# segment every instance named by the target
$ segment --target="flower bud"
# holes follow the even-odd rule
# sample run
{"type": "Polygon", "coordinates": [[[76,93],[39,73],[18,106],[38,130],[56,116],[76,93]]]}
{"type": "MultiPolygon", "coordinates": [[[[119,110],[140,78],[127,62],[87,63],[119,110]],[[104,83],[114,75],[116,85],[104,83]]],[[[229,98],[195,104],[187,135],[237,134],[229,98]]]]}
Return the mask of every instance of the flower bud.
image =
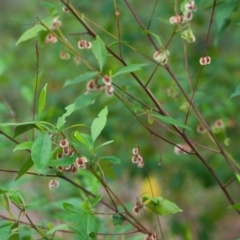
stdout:
{"type": "Polygon", "coordinates": [[[56,29],[62,26],[62,22],[57,18],[55,18],[52,23],[51,29],[53,30],[57,30],[56,29]]]}
{"type": "Polygon", "coordinates": [[[78,168],[85,169],[86,167],[87,158],[82,156],[83,157],[78,157],[75,161],[74,166],[78,168]]]}
{"type": "Polygon", "coordinates": [[[132,152],[135,156],[136,155],[139,153],[139,150],[136,146],[135,148],[133,148],[132,152]]]}
{"type": "Polygon", "coordinates": [[[196,1],[191,0],[193,1],[191,1],[187,3],[186,3],[184,7],[186,11],[193,12],[191,11],[196,11],[197,9],[195,2],[196,1]]]}
{"type": "Polygon", "coordinates": [[[114,90],[114,88],[111,84],[110,86],[106,86],[105,90],[105,94],[110,97],[113,96],[114,90]]]}
{"type": "Polygon", "coordinates": [[[198,125],[197,130],[198,133],[202,134],[206,133],[207,130],[206,129],[203,125],[199,124],[201,125],[198,125]]]}
{"type": "Polygon", "coordinates": [[[184,15],[184,20],[187,22],[191,21],[193,17],[193,16],[192,12],[185,12],[184,15]]]}
{"type": "Polygon", "coordinates": [[[81,60],[81,58],[77,56],[75,56],[73,60],[74,60],[74,63],[78,66],[80,64],[81,60]]]}
{"type": "Polygon", "coordinates": [[[86,87],[87,91],[93,91],[98,89],[98,85],[97,84],[96,79],[94,79],[89,81],[88,80],[86,87]]]}
{"type": "Polygon", "coordinates": [[[109,76],[105,75],[102,79],[102,81],[106,86],[110,86],[112,84],[112,80],[109,76]]]}
{"type": "Polygon", "coordinates": [[[206,57],[201,57],[199,61],[201,65],[206,65],[211,63],[211,57],[209,56],[204,56],[206,57]]]}
{"type": "Polygon", "coordinates": [[[68,13],[71,11],[67,8],[69,7],[64,6],[63,8],[63,12],[68,13]]]}
{"type": "Polygon", "coordinates": [[[69,141],[66,139],[61,139],[59,142],[59,146],[62,148],[68,147],[69,145],[69,141]]]}
{"type": "Polygon", "coordinates": [[[163,51],[156,51],[153,56],[154,60],[158,62],[162,65],[164,65],[168,63],[168,59],[169,51],[167,50],[163,51]]]}
{"type": "Polygon", "coordinates": [[[61,51],[60,54],[60,59],[63,60],[69,60],[70,58],[70,54],[64,51],[61,51]]]}
{"type": "Polygon", "coordinates": [[[50,180],[49,185],[49,189],[56,188],[59,186],[59,182],[56,180],[50,180]]]}
{"type": "Polygon", "coordinates": [[[45,39],[45,43],[56,43],[58,40],[56,36],[51,33],[47,34],[47,35],[45,39]]]}
{"type": "Polygon", "coordinates": [[[88,41],[85,41],[85,45],[84,45],[86,49],[91,49],[92,47],[92,43],[88,41]]]}
{"type": "Polygon", "coordinates": [[[60,166],[57,166],[56,169],[58,172],[63,172],[64,168],[65,167],[60,166]]]}

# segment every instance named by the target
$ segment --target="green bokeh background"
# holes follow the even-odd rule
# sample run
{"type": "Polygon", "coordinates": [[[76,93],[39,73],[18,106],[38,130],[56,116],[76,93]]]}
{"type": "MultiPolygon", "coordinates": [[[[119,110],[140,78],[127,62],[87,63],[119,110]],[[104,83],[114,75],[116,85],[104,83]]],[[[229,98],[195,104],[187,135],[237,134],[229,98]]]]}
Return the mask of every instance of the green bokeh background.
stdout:
{"type": "MultiPolygon", "coordinates": [[[[229,209],[227,200],[211,176],[197,158],[192,155],[176,156],[173,151],[173,147],[149,134],[116,97],[108,98],[102,93],[93,105],[71,115],[68,119],[67,126],[77,123],[90,124],[102,108],[107,104],[109,111],[107,125],[98,141],[100,145],[104,141],[114,140],[112,146],[106,147],[100,154],[117,156],[122,159],[122,164],[114,169],[116,177],[114,181],[110,181],[110,185],[118,192],[120,187],[124,201],[132,201],[144,192],[142,188],[146,175],[144,170],[136,168],[131,162],[132,148],[138,145],[143,156],[150,176],[158,180],[156,186],[163,197],[174,202],[183,209],[183,213],[162,218],[166,239],[236,239],[240,237],[239,220],[237,213],[229,209]],[[160,157],[162,162],[158,165],[160,157]]],[[[40,55],[39,59],[40,73],[39,93],[43,86],[48,82],[48,95],[43,120],[56,124],[57,118],[64,113],[64,108],[85,92],[85,84],[73,85],[63,88],[63,82],[89,70],[82,63],[77,67],[73,62],[74,54],[69,61],[64,61],[59,58],[60,51],[67,50],[60,42],[53,44],[44,44],[45,33],[41,32],[37,38],[15,45],[20,36],[37,22],[36,17],[43,19],[51,13],[41,5],[41,1],[24,1],[10,0],[0,2],[0,19],[0,122],[22,122],[32,120],[32,115],[36,69],[36,57],[35,44],[38,39],[40,55]]],[[[216,8],[216,13],[209,37],[207,53],[212,59],[212,63],[204,68],[201,74],[195,99],[195,103],[209,125],[219,118],[223,119],[227,126],[226,132],[231,144],[226,148],[238,162],[239,156],[239,98],[229,98],[239,84],[240,75],[239,60],[240,19],[238,1],[221,1],[216,8]],[[217,28],[218,21],[225,16],[222,7],[226,2],[235,6],[225,21],[230,21],[228,26],[220,35],[217,28]]],[[[59,182],[62,191],[49,192],[47,178],[25,176],[14,183],[15,175],[1,172],[0,179],[2,186],[21,189],[29,203],[33,203],[37,206],[32,208],[32,215],[42,224],[52,221],[59,222],[64,213],[58,210],[61,200],[68,199],[74,203],[81,193],[63,182],[59,182]],[[38,211],[38,206],[42,206],[42,212],[38,211]]],[[[196,37],[196,42],[187,44],[187,52],[189,63],[189,72],[195,85],[200,68],[199,58],[204,55],[205,43],[212,10],[210,2],[197,0],[198,8],[191,23],[191,27],[196,37]]],[[[169,75],[163,68],[159,67],[148,87],[175,120],[184,121],[186,112],[179,110],[184,101],[169,75]],[[172,99],[166,92],[170,88],[176,91],[177,97],[172,99]]],[[[135,48],[151,58],[155,50],[152,46],[123,1],[119,1],[121,37],[135,48]]],[[[71,3],[88,18],[113,34],[117,35],[113,1],[75,1],[71,3]]],[[[161,38],[163,45],[167,43],[174,29],[168,20],[174,13],[173,1],[159,1],[150,29],[161,38]]],[[[184,60],[183,49],[184,42],[177,33],[168,47],[170,52],[169,65],[185,90],[190,95],[184,60]]],[[[0,134],[0,169],[18,170],[29,154],[21,151],[11,152],[16,145],[0,134]]],[[[153,63],[125,46],[122,47],[123,57],[127,63],[145,63],[149,64],[136,74],[145,84],[156,66],[153,63]]],[[[222,182],[227,182],[234,177],[222,156],[201,150],[206,160],[212,167],[222,182]]],[[[70,42],[76,45],[80,37],[72,34],[83,32],[84,28],[69,14],[61,13],[60,18],[63,24],[61,30],[68,38],[70,42]]],[[[115,83],[128,88],[128,92],[147,104],[152,104],[129,73],[116,79],[115,83]]],[[[154,2],[131,0],[131,4],[143,23],[147,25],[154,2]]],[[[214,147],[207,136],[197,134],[196,129],[199,123],[194,115],[190,114],[188,124],[194,131],[187,133],[192,140],[209,147],[214,147]]],[[[99,191],[97,182],[85,173],[71,177],[94,191],[99,191]]],[[[151,127],[154,131],[175,143],[181,143],[181,139],[166,131],[155,123],[151,127]]],[[[110,56],[103,70],[107,75],[110,71],[115,72],[123,66],[110,56]]],[[[235,181],[228,188],[235,201],[239,201],[239,184],[235,181]]],[[[93,27],[107,45],[116,41],[99,30],[93,27]]],[[[86,51],[82,54],[97,68],[97,63],[92,54],[86,51]]],[[[57,11],[61,12],[62,4],[56,0],[51,0],[57,7],[57,11]]],[[[5,132],[12,136],[14,128],[3,128],[5,132]]],[[[30,135],[17,137],[18,142],[25,141],[30,135]]],[[[143,115],[139,118],[147,124],[147,117],[143,115]]],[[[118,48],[116,44],[112,49],[117,52],[118,48]]],[[[86,36],[87,40],[92,41],[91,36],[86,36]]],[[[107,227],[102,224],[102,231],[107,227]]]]}

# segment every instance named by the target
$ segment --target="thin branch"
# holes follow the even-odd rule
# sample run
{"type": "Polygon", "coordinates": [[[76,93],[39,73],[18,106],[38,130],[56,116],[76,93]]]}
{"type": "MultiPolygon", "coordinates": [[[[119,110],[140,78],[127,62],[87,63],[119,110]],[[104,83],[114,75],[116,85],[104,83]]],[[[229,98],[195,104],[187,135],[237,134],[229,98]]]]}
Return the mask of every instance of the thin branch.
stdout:
{"type": "MultiPolygon", "coordinates": [[[[33,122],[35,119],[36,109],[37,93],[38,89],[39,75],[39,53],[38,44],[37,40],[35,44],[36,58],[36,76],[35,83],[34,96],[33,103],[32,118],[33,122]]],[[[33,127],[32,134],[32,138],[34,141],[34,129],[33,127]]]]}
{"type": "Polygon", "coordinates": [[[150,19],[148,24],[147,27],[148,31],[150,28],[150,27],[154,13],[155,12],[158,1],[159,0],[155,0],[154,6],[152,11],[150,19]]]}
{"type": "Polygon", "coordinates": [[[214,14],[214,13],[216,6],[217,1],[215,0],[214,1],[212,9],[211,17],[209,25],[206,39],[205,46],[205,54],[206,52],[206,51],[208,44],[210,33],[211,27],[213,22],[214,14]]]}
{"type": "MultiPolygon", "coordinates": [[[[135,12],[134,9],[133,9],[128,1],[129,0],[124,0],[124,1],[135,18],[136,20],[143,30],[147,30],[143,24],[140,19],[135,12]]],[[[153,40],[152,36],[149,34],[147,34],[148,37],[150,41],[156,50],[160,49],[159,48],[155,43],[153,40]]]]}

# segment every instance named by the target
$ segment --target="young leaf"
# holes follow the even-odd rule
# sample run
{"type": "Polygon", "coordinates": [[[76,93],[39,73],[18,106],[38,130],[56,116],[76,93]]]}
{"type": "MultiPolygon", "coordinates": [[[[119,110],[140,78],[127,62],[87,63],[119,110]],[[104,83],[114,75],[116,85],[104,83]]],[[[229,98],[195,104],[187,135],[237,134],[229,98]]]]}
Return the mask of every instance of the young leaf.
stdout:
{"type": "Polygon", "coordinates": [[[98,137],[105,126],[106,125],[108,110],[107,106],[105,107],[104,107],[98,115],[98,118],[95,118],[93,122],[92,121],[91,130],[91,134],[93,141],[95,141],[97,137],[98,137]]]}
{"type": "Polygon", "coordinates": [[[116,164],[120,164],[121,163],[121,159],[118,158],[114,156],[102,156],[104,157],[99,157],[99,160],[102,160],[110,162],[116,164]]]}
{"type": "Polygon", "coordinates": [[[13,202],[18,206],[22,208],[23,207],[25,207],[25,202],[23,196],[21,192],[17,190],[12,189],[7,193],[10,195],[8,195],[12,202],[13,202]]]}
{"type": "Polygon", "coordinates": [[[25,174],[33,165],[33,162],[30,156],[24,163],[20,169],[16,178],[15,181],[25,174]]]}
{"type": "Polygon", "coordinates": [[[4,207],[7,208],[5,209],[9,211],[10,209],[9,204],[9,200],[6,194],[5,193],[3,194],[4,198],[4,207]]]}
{"type": "Polygon", "coordinates": [[[91,201],[91,206],[92,208],[96,206],[101,200],[103,197],[103,195],[98,195],[98,197],[97,195],[95,199],[91,201]]]}
{"type": "Polygon", "coordinates": [[[78,209],[73,205],[69,203],[63,203],[63,207],[66,211],[80,215],[84,214],[86,212],[84,210],[80,209],[78,209]]]}
{"type": "Polygon", "coordinates": [[[42,90],[40,94],[38,106],[38,116],[40,120],[40,118],[43,110],[44,110],[46,99],[47,90],[47,86],[48,84],[46,83],[42,90]]]}
{"type": "Polygon", "coordinates": [[[97,60],[99,65],[100,71],[102,71],[103,67],[107,57],[107,51],[104,43],[98,35],[95,40],[92,43],[92,49],[93,53],[97,60]]]}
{"type": "MultiPolygon", "coordinates": [[[[22,42],[30,39],[36,37],[39,32],[42,31],[46,31],[47,29],[41,25],[40,24],[36,24],[35,26],[31,28],[24,32],[20,38],[18,40],[16,44],[17,45],[22,42]]],[[[50,16],[45,19],[41,21],[46,25],[46,26],[50,28],[55,17],[56,16],[50,16]]]]}
{"type": "Polygon", "coordinates": [[[68,156],[61,158],[60,159],[52,160],[48,162],[47,166],[53,166],[51,167],[60,166],[68,166],[74,163],[76,159],[73,157],[66,157],[68,156]]]}
{"type": "Polygon", "coordinates": [[[92,151],[93,147],[93,141],[92,137],[86,134],[78,132],[79,131],[75,131],[73,134],[76,139],[83,145],[87,147],[90,152],[92,151]]]}
{"type": "Polygon", "coordinates": [[[168,200],[161,197],[154,197],[144,196],[142,202],[143,200],[143,203],[147,201],[148,202],[145,206],[154,212],[159,214],[160,215],[165,215],[174,214],[182,211],[175,203],[171,202],[168,200]]]}
{"type": "Polygon", "coordinates": [[[160,37],[154,33],[148,30],[143,30],[142,33],[145,34],[149,34],[155,37],[155,38],[159,44],[160,47],[162,47],[162,43],[160,37]]]}
{"type": "Polygon", "coordinates": [[[31,141],[27,141],[22,143],[21,143],[16,146],[13,150],[14,151],[20,150],[24,150],[28,149],[28,150],[32,148],[32,146],[33,142],[31,141]]]}
{"type": "Polygon", "coordinates": [[[50,137],[47,131],[46,133],[41,133],[36,139],[33,144],[31,152],[32,161],[33,161],[38,170],[39,171],[47,165],[50,159],[52,152],[52,146],[50,137]]]}
{"type": "Polygon", "coordinates": [[[98,74],[98,72],[88,72],[83,74],[82,74],[73,79],[67,79],[64,85],[64,87],[68,86],[69,85],[75,84],[79,84],[79,83],[87,81],[97,76],[98,74]]]}
{"type": "Polygon", "coordinates": [[[142,69],[142,67],[146,66],[148,64],[133,64],[126,66],[122,68],[111,77],[115,77],[119,75],[128,73],[133,72],[134,72],[138,71],[142,69]]]}
{"type": "Polygon", "coordinates": [[[105,142],[102,144],[96,147],[96,149],[100,148],[106,145],[110,144],[114,142],[114,140],[110,140],[110,141],[105,142]]]}
{"type": "Polygon", "coordinates": [[[151,115],[163,122],[167,124],[169,124],[184,128],[192,131],[192,129],[186,125],[181,122],[180,122],[177,120],[173,119],[169,117],[164,116],[159,114],[151,113],[151,115]]]}
{"type": "Polygon", "coordinates": [[[95,100],[99,93],[93,93],[89,94],[86,94],[79,96],[73,104],[68,105],[65,109],[66,109],[66,113],[65,113],[60,117],[59,118],[57,122],[57,128],[60,129],[66,122],[65,118],[69,116],[75,111],[81,109],[90,105],[91,104],[93,104],[95,100]]]}
{"type": "Polygon", "coordinates": [[[230,98],[232,98],[240,95],[240,84],[236,89],[234,93],[232,94],[231,94],[230,98]]]}
{"type": "Polygon", "coordinates": [[[62,224],[55,226],[45,233],[48,234],[54,234],[56,231],[63,230],[67,231],[68,229],[68,225],[66,224],[62,224]]]}

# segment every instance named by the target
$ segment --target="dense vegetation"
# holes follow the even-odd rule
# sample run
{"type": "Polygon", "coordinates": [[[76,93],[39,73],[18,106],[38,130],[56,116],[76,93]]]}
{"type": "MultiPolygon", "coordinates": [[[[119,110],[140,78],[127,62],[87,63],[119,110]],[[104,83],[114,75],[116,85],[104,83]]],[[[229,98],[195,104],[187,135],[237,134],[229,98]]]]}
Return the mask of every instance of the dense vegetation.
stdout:
{"type": "Polygon", "coordinates": [[[44,1],[10,1],[0,2],[1,9],[0,104],[0,179],[1,183],[0,194],[0,239],[153,239],[238,239],[240,235],[238,225],[240,210],[239,186],[240,174],[238,141],[240,117],[237,113],[240,107],[238,102],[240,73],[239,66],[239,0],[205,1],[135,1],[63,1],[54,0],[44,1]]]}

